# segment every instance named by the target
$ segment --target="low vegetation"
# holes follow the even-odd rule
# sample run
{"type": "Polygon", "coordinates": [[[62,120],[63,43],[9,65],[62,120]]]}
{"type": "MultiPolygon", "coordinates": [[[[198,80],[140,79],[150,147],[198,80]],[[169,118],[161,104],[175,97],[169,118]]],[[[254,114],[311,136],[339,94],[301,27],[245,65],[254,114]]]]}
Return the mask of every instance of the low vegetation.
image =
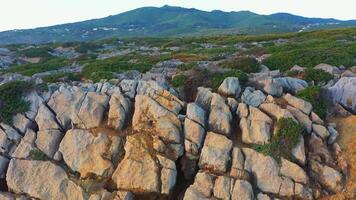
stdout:
{"type": "Polygon", "coordinates": [[[15,114],[27,112],[29,108],[29,103],[23,99],[22,100],[22,95],[29,90],[32,86],[27,82],[19,81],[14,81],[16,82],[11,82],[0,86],[0,121],[8,124],[12,124],[13,119],[12,118],[15,114]]]}
{"type": "Polygon", "coordinates": [[[315,84],[322,83],[326,83],[332,79],[333,79],[333,75],[332,75],[328,73],[323,70],[319,69],[315,69],[309,68],[311,69],[306,69],[304,73],[304,79],[309,82],[314,81],[315,84]]]}
{"type": "Polygon", "coordinates": [[[40,150],[36,148],[34,150],[33,148],[30,152],[30,157],[34,160],[46,161],[50,159],[40,150]]]}
{"type": "Polygon", "coordinates": [[[56,74],[55,74],[47,76],[44,77],[43,80],[48,83],[64,82],[73,81],[80,81],[81,79],[80,75],[79,74],[69,73],[58,73],[56,74]]]}
{"type": "Polygon", "coordinates": [[[64,59],[60,58],[55,58],[48,60],[38,63],[32,63],[21,65],[14,66],[6,70],[6,72],[8,72],[19,73],[27,76],[31,76],[37,73],[40,73],[48,71],[55,70],[62,68],[71,64],[71,61],[69,60],[64,59]]]}
{"type": "Polygon", "coordinates": [[[291,118],[283,118],[278,120],[277,124],[277,128],[278,130],[276,135],[274,135],[269,143],[262,145],[254,145],[254,149],[259,152],[269,156],[271,156],[277,159],[284,158],[289,160],[293,160],[294,159],[292,153],[291,155],[291,150],[298,144],[300,140],[300,136],[302,135],[304,131],[304,127],[296,122],[291,118]]]}
{"type": "Polygon", "coordinates": [[[181,75],[177,75],[173,77],[171,82],[172,86],[177,88],[181,87],[185,85],[188,79],[188,77],[182,74],[181,75]]]}
{"type": "Polygon", "coordinates": [[[238,57],[231,60],[225,61],[219,65],[224,68],[226,68],[240,70],[246,73],[251,73],[258,72],[260,68],[258,63],[256,59],[247,57],[238,57]]]}
{"type": "Polygon", "coordinates": [[[317,86],[311,86],[301,91],[297,94],[297,96],[309,102],[313,105],[313,110],[320,118],[325,119],[327,114],[327,104],[326,100],[322,97],[321,90],[321,88],[317,86]]]}

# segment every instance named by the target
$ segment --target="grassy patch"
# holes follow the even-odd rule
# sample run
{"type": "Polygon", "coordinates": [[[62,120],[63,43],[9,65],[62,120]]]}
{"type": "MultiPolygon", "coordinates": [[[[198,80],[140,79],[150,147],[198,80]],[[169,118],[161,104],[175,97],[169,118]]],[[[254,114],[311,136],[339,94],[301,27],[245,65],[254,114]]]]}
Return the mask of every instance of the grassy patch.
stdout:
{"type": "Polygon", "coordinates": [[[326,100],[322,98],[321,93],[321,88],[317,86],[311,86],[301,91],[297,94],[297,96],[309,102],[313,105],[313,110],[320,118],[325,119],[327,114],[327,104],[326,100]]]}
{"type": "Polygon", "coordinates": [[[295,122],[294,122],[292,118],[283,118],[279,120],[278,119],[277,128],[278,126],[278,131],[276,135],[272,137],[270,143],[262,145],[254,145],[254,149],[259,152],[272,157],[279,159],[282,157],[286,159],[293,160],[293,156],[291,153],[292,148],[299,143],[300,137],[303,134],[304,128],[303,126],[295,122]]]}
{"type": "Polygon", "coordinates": [[[53,50],[49,47],[45,47],[47,46],[43,47],[35,47],[26,49],[18,52],[19,56],[28,57],[37,57],[46,58],[53,57],[48,53],[53,50]]]}
{"type": "Polygon", "coordinates": [[[37,149],[33,149],[30,151],[30,155],[31,159],[35,160],[46,161],[50,159],[40,150],[36,148],[37,149]]]}

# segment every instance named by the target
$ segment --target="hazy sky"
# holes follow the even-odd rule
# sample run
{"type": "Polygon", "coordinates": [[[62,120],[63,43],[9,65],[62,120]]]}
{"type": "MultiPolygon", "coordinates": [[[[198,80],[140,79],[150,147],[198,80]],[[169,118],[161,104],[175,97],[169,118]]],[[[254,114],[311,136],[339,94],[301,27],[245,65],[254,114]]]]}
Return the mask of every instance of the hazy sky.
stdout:
{"type": "Polygon", "coordinates": [[[294,14],[310,17],[337,18],[338,19],[356,19],[356,0],[0,0],[0,31],[14,29],[31,28],[59,24],[69,22],[74,22],[88,19],[104,17],[110,15],[116,14],[140,7],[147,6],[161,6],[166,5],[179,6],[204,10],[209,11],[216,9],[227,11],[232,11],[249,10],[261,14],[269,14],[277,12],[288,12],[294,14]]]}

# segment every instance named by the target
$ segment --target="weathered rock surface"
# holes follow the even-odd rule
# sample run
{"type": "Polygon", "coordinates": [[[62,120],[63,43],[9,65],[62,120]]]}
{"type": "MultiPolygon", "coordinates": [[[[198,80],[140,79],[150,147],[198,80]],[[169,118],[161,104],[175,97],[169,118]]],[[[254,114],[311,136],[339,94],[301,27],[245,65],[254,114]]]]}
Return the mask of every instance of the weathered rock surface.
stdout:
{"type": "Polygon", "coordinates": [[[212,95],[211,104],[209,118],[208,120],[209,124],[209,130],[218,133],[226,135],[230,135],[231,131],[231,127],[232,115],[229,107],[226,103],[225,99],[219,95],[215,93],[212,95]]]}
{"type": "Polygon", "coordinates": [[[81,187],[77,185],[72,181],[68,177],[65,171],[60,167],[55,165],[50,162],[12,159],[10,162],[9,167],[6,178],[8,186],[11,190],[17,193],[23,194],[27,194],[30,196],[41,199],[60,199],[67,200],[76,199],[80,200],[85,199],[84,193],[81,187]]]}
{"type": "Polygon", "coordinates": [[[236,98],[238,97],[241,91],[240,85],[239,83],[239,79],[235,77],[229,77],[225,79],[218,89],[218,91],[221,95],[228,96],[236,98]]]}
{"type": "Polygon", "coordinates": [[[329,88],[328,89],[328,95],[332,101],[332,102],[340,104],[354,113],[356,113],[356,89],[355,91],[356,85],[356,77],[343,77],[337,81],[336,84],[329,88]]]}
{"type": "Polygon", "coordinates": [[[230,152],[231,154],[232,145],[232,141],[225,137],[225,136],[217,134],[212,132],[208,132],[205,140],[201,155],[199,162],[200,169],[204,169],[219,173],[223,173],[227,171],[227,167],[228,163],[231,159],[230,152]]]}
{"type": "Polygon", "coordinates": [[[116,136],[109,137],[107,133],[103,132],[98,132],[96,136],[95,136],[87,130],[73,129],[67,132],[60,145],[59,150],[62,154],[63,158],[66,163],[71,169],[80,173],[81,177],[87,177],[91,174],[94,174],[98,176],[108,177],[112,174],[114,170],[114,166],[113,162],[120,152],[120,148],[122,148],[122,142],[120,138],[116,136]]]}
{"type": "Polygon", "coordinates": [[[251,106],[258,107],[266,98],[266,96],[259,90],[254,90],[253,88],[249,87],[247,87],[244,91],[241,97],[242,102],[246,104],[251,106]]]}

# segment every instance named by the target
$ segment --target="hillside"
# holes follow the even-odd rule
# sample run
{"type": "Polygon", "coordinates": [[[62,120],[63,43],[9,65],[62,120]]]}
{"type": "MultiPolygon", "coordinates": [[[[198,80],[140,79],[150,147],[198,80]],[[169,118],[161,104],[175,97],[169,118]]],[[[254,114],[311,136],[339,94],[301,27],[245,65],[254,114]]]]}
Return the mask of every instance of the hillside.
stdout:
{"type": "Polygon", "coordinates": [[[256,34],[294,32],[319,29],[326,29],[352,26],[356,25],[356,21],[342,21],[334,19],[307,18],[286,13],[280,13],[269,15],[261,15],[247,11],[233,12],[214,11],[208,12],[195,9],[190,9],[177,7],[165,6],[160,8],[154,7],[144,7],[116,15],[110,16],[103,18],[74,23],[46,27],[26,30],[16,30],[0,32],[0,45],[8,44],[27,43],[69,42],[70,41],[88,41],[111,37],[118,37],[122,38],[131,37],[176,36],[198,35],[221,34],[256,34]]]}

